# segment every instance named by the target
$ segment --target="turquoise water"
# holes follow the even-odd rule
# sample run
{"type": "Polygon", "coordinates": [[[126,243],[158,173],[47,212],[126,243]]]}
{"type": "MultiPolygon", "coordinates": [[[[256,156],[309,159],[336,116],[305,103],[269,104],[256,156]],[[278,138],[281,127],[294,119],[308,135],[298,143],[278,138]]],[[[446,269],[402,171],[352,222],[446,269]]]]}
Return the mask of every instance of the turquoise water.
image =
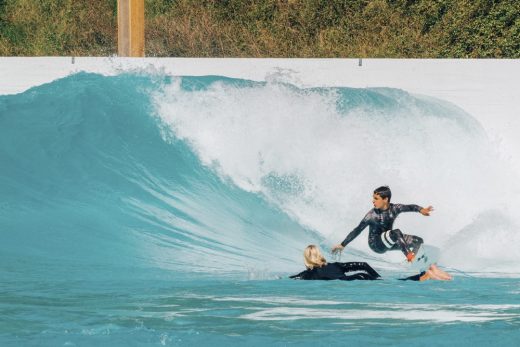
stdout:
{"type": "Polygon", "coordinates": [[[331,345],[383,343],[393,345],[417,344],[422,345],[515,345],[519,338],[520,304],[518,297],[518,281],[509,279],[478,279],[457,277],[453,283],[405,283],[395,280],[372,282],[297,282],[289,280],[271,280],[249,281],[245,279],[213,278],[201,277],[180,279],[173,275],[165,278],[155,278],[128,280],[26,281],[2,285],[2,345],[9,345],[201,345],[331,345]]]}
{"type": "Polygon", "coordinates": [[[277,81],[262,83],[215,76],[174,78],[142,73],[109,77],[81,73],[18,94],[0,97],[0,345],[88,346],[93,345],[342,345],[346,344],[513,345],[520,339],[520,283],[517,276],[518,251],[503,255],[503,245],[517,241],[517,216],[503,204],[516,190],[479,123],[455,105],[394,89],[300,88],[277,81]],[[401,282],[395,279],[410,272],[398,254],[374,255],[367,250],[365,230],[341,260],[368,260],[386,279],[373,282],[309,282],[288,280],[287,276],[303,270],[302,249],[313,242],[325,250],[342,239],[370,207],[370,191],[380,182],[391,185],[398,200],[435,202],[438,217],[427,219],[407,215],[399,218],[399,228],[414,230],[429,243],[444,250],[439,264],[455,276],[454,282],[401,282]],[[470,212],[456,196],[470,195],[478,187],[470,212]],[[477,170],[492,165],[496,170],[477,170]]]}

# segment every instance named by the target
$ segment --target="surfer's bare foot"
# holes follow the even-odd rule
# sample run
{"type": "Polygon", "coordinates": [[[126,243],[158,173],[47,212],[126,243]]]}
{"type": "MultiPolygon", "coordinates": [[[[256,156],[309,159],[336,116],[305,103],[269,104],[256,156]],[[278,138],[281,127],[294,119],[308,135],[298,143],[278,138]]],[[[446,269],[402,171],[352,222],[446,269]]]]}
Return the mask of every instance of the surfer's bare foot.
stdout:
{"type": "Polygon", "coordinates": [[[425,272],[419,279],[419,281],[425,281],[430,279],[430,272],[429,270],[425,272]]]}
{"type": "Polygon", "coordinates": [[[421,276],[420,280],[425,280],[429,279],[434,280],[445,280],[439,276],[433,271],[429,269],[428,269],[423,276],[421,276]],[[425,277],[424,278],[424,279],[421,278],[425,277]]]}
{"type": "Polygon", "coordinates": [[[452,276],[437,267],[436,264],[432,264],[429,270],[431,271],[438,277],[442,280],[452,280],[452,276]]]}

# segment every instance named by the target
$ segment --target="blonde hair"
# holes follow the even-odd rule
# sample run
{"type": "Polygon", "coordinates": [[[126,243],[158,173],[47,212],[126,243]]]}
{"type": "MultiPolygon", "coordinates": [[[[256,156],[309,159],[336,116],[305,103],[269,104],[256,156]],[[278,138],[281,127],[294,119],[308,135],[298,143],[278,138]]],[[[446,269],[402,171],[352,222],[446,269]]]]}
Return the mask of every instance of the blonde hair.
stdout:
{"type": "Polygon", "coordinates": [[[304,262],[307,268],[312,270],[313,268],[317,267],[317,268],[321,267],[326,264],[326,260],[321,253],[319,248],[314,245],[310,245],[305,248],[304,253],[304,262]]]}

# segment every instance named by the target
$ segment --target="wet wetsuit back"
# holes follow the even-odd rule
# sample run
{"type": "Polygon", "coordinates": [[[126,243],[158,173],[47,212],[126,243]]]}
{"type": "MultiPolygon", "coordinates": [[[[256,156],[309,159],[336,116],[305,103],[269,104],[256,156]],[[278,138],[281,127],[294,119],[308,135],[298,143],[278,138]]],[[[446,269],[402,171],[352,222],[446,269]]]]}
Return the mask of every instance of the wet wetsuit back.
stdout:
{"type": "Polygon", "coordinates": [[[337,263],[329,263],[319,268],[308,269],[296,275],[291,276],[289,278],[307,280],[344,280],[348,281],[353,280],[375,280],[381,276],[369,265],[364,262],[353,262],[341,263],[335,262],[337,263]]]}
{"type": "MultiPolygon", "coordinates": [[[[420,212],[422,207],[415,205],[394,204],[390,203],[388,209],[384,210],[374,208],[368,212],[358,226],[352,230],[341,244],[345,247],[348,244],[353,240],[368,226],[369,230],[368,244],[372,250],[378,253],[384,253],[389,249],[383,242],[381,236],[384,232],[393,229],[393,224],[398,215],[403,212],[420,212]]],[[[399,249],[397,243],[395,249],[399,249]]]]}

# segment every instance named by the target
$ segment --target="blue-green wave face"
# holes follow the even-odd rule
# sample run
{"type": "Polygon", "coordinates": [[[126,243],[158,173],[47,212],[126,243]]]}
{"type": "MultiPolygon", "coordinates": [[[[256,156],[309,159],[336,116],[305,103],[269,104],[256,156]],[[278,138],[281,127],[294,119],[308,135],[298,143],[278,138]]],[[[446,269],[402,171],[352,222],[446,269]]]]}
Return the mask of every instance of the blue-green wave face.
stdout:
{"type": "Polygon", "coordinates": [[[166,81],[128,75],[111,78],[86,74],[80,74],[13,96],[5,96],[0,99],[0,140],[2,171],[0,184],[3,203],[0,213],[2,257],[10,261],[14,269],[22,263],[54,265],[68,272],[71,267],[99,267],[99,271],[121,268],[163,268],[181,271],[233,271],[299,262],[303,243],[317,240],[314,236],[257,195],[239,189],[230,182],[223,181],[201,163],[186,144],[168,135],[154,113],[149,96],[166,81]]]}
{"type": "MultiPolygon", "coordinates": [[[[21,269],[43,269],[51,276],[133,276],[136,272],[167,269],[179,273],[206,272],[289,272],[302,268],[302,249],[312,242],[328,246],[341,241],[371,207],[371,191],[381,184],[391,185],[395,202],[433,204],[437,209],[436,216],[426,220],[417,215],[400,217],[400,227],[444,249],[452,265],[480,270],[500,250],[495,237],[514,239],[515,218],[509,217],[505,202],[517,188],[508,185],[509,176],[496,157],[482,129],[474,119],[453,104],[393,89],[310,88],[305,90],[288,84],[255,82],[214,76],[173,78],[131,74],[112,77],[80,73],[16,95],[0,97],[0,219],[2,263],[15,272],[21,269]],[[485,245],[484,255],[458,259],[457,255],[485,245]],[[493,224],[497,216],[503,223],[498,231],[493,224]]],[[[489,270],[505,270],[520,258],[515,253],[489,270]]],[[[352,244],[353,249],[369,254],[363,234],[352,244]]],[[[396,261],[391,254],[384,261],[396,261]]]]}

